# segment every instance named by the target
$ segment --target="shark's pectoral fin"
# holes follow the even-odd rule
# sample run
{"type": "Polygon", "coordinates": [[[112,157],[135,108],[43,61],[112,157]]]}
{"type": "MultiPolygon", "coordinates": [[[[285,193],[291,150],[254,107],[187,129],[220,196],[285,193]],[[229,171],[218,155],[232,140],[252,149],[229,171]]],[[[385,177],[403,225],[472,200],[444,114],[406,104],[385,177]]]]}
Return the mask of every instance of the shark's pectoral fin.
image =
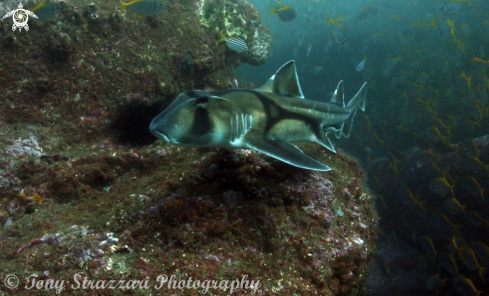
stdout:
{"type": "Polygon", "coordinates": [[[291,165],[306,169],[321,171],[327,171],[331,170],[331,168],[319,162],[307,155],[303,153],[301,149],[292,144],[285,142],[278,142],[267,140],[263,138],[251,137],[246,137],[246,146],[257,151],[272,157],[278,159],[291,165]]]}

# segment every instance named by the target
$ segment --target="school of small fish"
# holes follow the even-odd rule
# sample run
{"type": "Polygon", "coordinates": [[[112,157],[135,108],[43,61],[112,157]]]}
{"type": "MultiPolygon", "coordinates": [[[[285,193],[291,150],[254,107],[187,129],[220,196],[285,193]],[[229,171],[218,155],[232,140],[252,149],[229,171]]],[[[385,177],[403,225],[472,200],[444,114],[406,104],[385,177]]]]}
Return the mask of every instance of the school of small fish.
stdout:
{"type": "MultiPolygon", "coordinates": [[[[363,115],[363,131],[356,135],[357,142],[348,144],[351,150],[361,151],[367,165],[386,157],[392,176],[400,184],[399,195],[413,210],[400,216],[405,232],[397,233],[380,230],[381,236],[391,248],[399,249],[397,239],[410,240],[421,253],[411,256],[423,261],[429,273],[418,276],[416,283],[411,282],[412,277],[402,273],[394,266],[389,257],[384,257],[384,270],[394,286],[409,289],[415,286],[444,295],[486,295],[489,289],[489,236],[483,234],[489,232],[489,157],[479,145],[488,140],[482,136],[488,134],[489,120],[489,1],[477,0],[401,1],[373,0],[359,1],[268,0],[272,16],[280,9],[297,12],[294,18],[271,20],[272,31],[282,51],[298,63],[310,67],[307,72],[299,73],[301,80],[311,81],[320,86],[315,94],[326,93],[334,87],[328,82],[339,78],[371,82],[369,90],[377,93],[374,109],[363,115]],[[407,186],[399,163],[409,158],[408,152],[418,147],[424,150],[416,165],[425,168],[427,186],[422,188],[407,186]],[[468,159],[463,165],[464,173],[457,175],[442,168],[447,155],[455,155],[459,160],[468,159]],[[429,226],[425,233],[414,229],[410,219],[424,219],[429,226]],[[428,232],[432,228],[440,229],[439,233],[428,232]]],[[[389,199],[400,198],[378,194],[380,207],[388,211],[389,199]]],[[[369,174],[374,184],[384,177],[369,174]]]]}

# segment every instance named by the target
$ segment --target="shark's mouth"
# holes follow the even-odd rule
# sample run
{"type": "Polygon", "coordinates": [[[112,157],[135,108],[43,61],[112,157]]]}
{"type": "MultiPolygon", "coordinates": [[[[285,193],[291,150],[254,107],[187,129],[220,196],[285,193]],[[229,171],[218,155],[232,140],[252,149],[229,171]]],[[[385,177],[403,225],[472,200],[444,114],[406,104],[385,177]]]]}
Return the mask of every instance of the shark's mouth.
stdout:
{"type": "Polygon", "coordinates": [[[158,121],[156,120],[159,116],[152,121],[149,128],[151,133],[157,137],[157,138],[165,140],[166,142],[170,142],[170,138],[158,129],[159,125],[158,126],[158,121]]]}
{"type": "Polygon", "coordinates": [[[170,142],[170,140],[168,136],[167,136],[163,133],[155,129],[156,130],[152,130],[152,133],[159,138],[165,140],[166,142],[170,142]]]}

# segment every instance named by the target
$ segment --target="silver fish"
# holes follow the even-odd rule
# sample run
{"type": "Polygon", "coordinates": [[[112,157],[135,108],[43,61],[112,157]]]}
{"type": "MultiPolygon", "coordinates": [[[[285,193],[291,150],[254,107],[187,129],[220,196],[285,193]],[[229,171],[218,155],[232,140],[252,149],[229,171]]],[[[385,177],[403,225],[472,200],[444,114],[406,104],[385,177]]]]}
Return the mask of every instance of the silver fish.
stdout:
{"type": "Polygon", "coordinates": [[[461,1],[457,2],[452,2],[447,4],[443,6],[441,10],[444,14],[449,15],[457,14],[458,13],[465,7],[468,2],[464,2],[461,1]]]}

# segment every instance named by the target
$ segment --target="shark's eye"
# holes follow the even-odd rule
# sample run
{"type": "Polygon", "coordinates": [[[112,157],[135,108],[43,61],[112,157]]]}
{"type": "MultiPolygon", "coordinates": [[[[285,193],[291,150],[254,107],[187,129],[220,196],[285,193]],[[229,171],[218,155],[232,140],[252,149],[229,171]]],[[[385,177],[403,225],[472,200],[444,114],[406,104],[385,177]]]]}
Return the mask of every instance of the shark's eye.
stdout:
{"type": "Polygon", "coordinates": [[[206,109],[207,107],[207,103],[198,103],[197,105],[196,103],[196,108],[201,109],[206,109]]]}

